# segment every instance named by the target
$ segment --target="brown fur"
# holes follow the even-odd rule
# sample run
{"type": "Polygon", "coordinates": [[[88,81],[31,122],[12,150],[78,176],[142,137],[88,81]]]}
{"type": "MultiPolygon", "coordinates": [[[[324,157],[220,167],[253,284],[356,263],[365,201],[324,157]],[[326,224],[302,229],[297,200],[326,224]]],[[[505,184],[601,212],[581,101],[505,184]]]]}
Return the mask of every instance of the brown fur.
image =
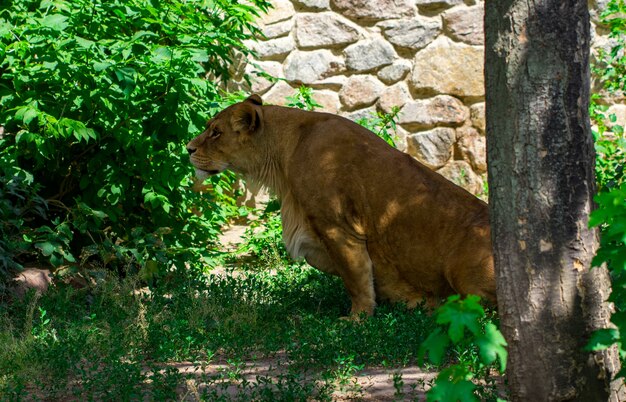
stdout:
{"type": "Polygon", "coordinates": [[[340,276],[351,297],[353,314],[364,312],[372,315],[377,299],[406,302],[411,308],[423,301],[433,306],[440,297],[455,293],[479,295],[491,301],[495,301],[495,281],[487,205],[483,202],[407,155],[391,147],[371,132],[347,119],[335,115],[262,104],[261,98],[254,95],[245,101],[228,107],[207,123],[207,129],[187,145],[192,161],[200,177],[230,169],[273,190],[280,199],[285,245],[293,257],[304,257],[309,264],[325,272],[340,276]]]}

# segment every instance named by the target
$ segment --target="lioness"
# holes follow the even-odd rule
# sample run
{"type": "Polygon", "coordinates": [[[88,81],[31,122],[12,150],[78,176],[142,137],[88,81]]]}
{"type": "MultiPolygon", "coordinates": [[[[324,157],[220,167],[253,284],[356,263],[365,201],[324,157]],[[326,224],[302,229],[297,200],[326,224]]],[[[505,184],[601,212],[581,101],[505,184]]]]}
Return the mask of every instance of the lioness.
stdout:
{"type": "Polygon", "coordinates": [[[476,197],[432,171],[408,155],[395,149],[371,132],[350,120],[335,115],[262,104],[260,96],[253,95],[244,101],[228,107],[209,120],[204,131],[186,146],[199,179],[230,169],[266,186],[280,198],[284,242],[292,257],[304,257],[309,264],[327,273],[340,276],[351,297],[351,314],[373,313],[377,300],[403,301],[411,308],[423,301],[433,306],[440,297],[455,293],[477,295],[495,301],[495,280],[487,205],[476,197]]]}

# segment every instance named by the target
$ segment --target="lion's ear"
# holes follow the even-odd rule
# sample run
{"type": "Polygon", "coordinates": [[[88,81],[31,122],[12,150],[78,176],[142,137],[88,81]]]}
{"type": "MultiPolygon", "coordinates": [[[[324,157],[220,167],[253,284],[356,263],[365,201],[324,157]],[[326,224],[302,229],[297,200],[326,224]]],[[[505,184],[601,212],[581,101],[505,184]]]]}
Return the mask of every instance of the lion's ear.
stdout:
{"type": "Polygon", "coordinates": [[[253,133],[257,128],[259,121],[259,117],[256,110],[254,106],[253,106],[247,102],[243,102],[234,110],[231,119],[231,125],[233,130],[240,133],[253,133]]]}
{"type": "Polygon", "coordinates": [[[255,94],[253,94],[246,99],[245,102],[250,102],[256,105],[257,105],[261,106],[263,103],[262,99],[259,95],[255,94]]]}

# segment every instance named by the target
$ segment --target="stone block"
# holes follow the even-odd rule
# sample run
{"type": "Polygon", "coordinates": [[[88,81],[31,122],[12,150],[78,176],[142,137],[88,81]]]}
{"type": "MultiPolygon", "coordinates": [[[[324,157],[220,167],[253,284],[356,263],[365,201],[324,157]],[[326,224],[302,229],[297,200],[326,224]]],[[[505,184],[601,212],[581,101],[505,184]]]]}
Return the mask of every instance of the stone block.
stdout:
{"type": "Polygon", "coordinates": [[[401,108],[408,102],[412,99],[409,92],[408,88],[405,82],[401,82],[397,84],[387,88],[384,90],[379,99],[377,104],[381,111],[385,113],[390,113],[394,106],[401,108]]]}
{"type": "Polygon", "coordinates": [[[420,129],[433,127],[438,125],[459,126],[469,117],[469,111],[460,100],[454,97],[446,95],[441,95],[426,99],[421,99],[407,102],[401,110],[399,116],[399,123],[409,128],[420,129]]]}
{"type": "Polygon", "coordinates": [[[441,127],[428,131],[407,135],[407,149],[408,153],[427,166],[432,169],[438,169],[444,166],[451,158],[453,154],[453,147],[455,140],[455,129],[441,127]]]}
{"type": "Polygon", "coordinates": [[[382,68],[379,70],[377,75],[380,80],[386,84],[389,85],[393,84],[405,78],[406,74],[410,71],[412,65],[410,61],[402,59],[396,60],[393,64],[382,68]]]}
{"type": "Polygon", "coordinates": [[[343,58],[333,55],[330,50],[323,49],[308,52],[300,51],[293,51],[287,58],[284,63],[284,69],[285,77],[288,81],[300,84],[309,84],[321,80],[345,69],[343,58]]]}
{"type": "Polygon", "coordinates": [[[372,105],[378,98],[384,89],[384,85],[374,77],[367,75],[356,75],[350,77],[339,93],[339,97],[342,103],[347,110],[352,110],[372,105]]]}
{"type": "Polygon", "coordinates": [[[470,165],[464,161],[456,160],[451,162],[441,169],[437,170],[437,172],[452,182],[462,187],[474,195],[479,195],[483,193],[483,181],[472,169],[470,165]]]}
{"type": "Polygon", "coordinates": [[[470,115],[471,121],[473,126],[479,130],[483,135],[486,133],[486,108],[484,102],[480,102],[470,106],[470,115]]]}
{"type": "Polygon", "coordinates": [[[261,14],[259,21],[260,25],[269,25],[278,22],[286,20],[290,18],[295,14],[295,10],[293,5],[291,1],[287,0],[271,0],[272,8],[269,9],[267,14],[261,14]]]}
{"type": "Polygon", "coordinates": [[[264,60],[282,60],[291,52],[295,49],[295,42],[291,36],[284,37],[265,41],[260,41],[255,43],[252,48],[256,53],[259,59],[264,60]]]}
{"type": "Polygon", "coordinates": [[[344,15],[352,19],[359,20],[366,22],[371,21],[377,21],[402,18],[407,17],[411,17],[416,15],[416,9],[412,0],[331,0],[331,8],[336,9],[344,15]]]}
{"type": "Polygon", "coordinates": [[[486,138],[483,136],[473,127],[466,126],[457,129],[457,141],[455,145],[456,152],[461,158],[469,163],[476,172],[481,173],[487,172],[486,151],[486,138]]]}
{"type": "Polygon", "coordinates": [[[444,26],[446,30],[453,39],[473,45],[484,45],[484,39],[483,21],[484,17],[484,6],[482,2],[478,4],[470,7],[461,6],[447,11],[443,14],[444,26]]]}
{"type": "Polygon", "coordinates": [[[450,42],[449,40],[443,39],[435,42],[417,53],[414,59],[414,66],[410,82],[414,91],[423,94],[448,94],[461,97],[479,98],[484,97],[484,74],[483,70],[484,56],[484,51],[482,47],[450,42]]]}
{"type": "Polygon", "coordinates": [[[344,51],[346,62],[346,67],[350,70],[357,72],[367,72],[390,64],[394,61],[396,54],[393,48],[389,43],[379,37],[378,39],[363,40],[349,46],[344,51]]]}
{"type": "Polygon", "coordinates": [[[383,35],[389,42],[398,47],[415,51],[424,48],[434,40],[440,34],[442,27],[440,18],[430,18],[418,16],[412,19],[395,20],[387,21],[378,24],[382,29],[383,35]]]}
{"type": "Polygon", "coordinates": [[[301,14],[296,17],[295,34],[296,40],[300,48],[330,47],[337,46],[344,46],[356,42],[359,38],[359,27],[355,24],[336,14],[331,12],[323,13],[311,13],[301,14]]]}

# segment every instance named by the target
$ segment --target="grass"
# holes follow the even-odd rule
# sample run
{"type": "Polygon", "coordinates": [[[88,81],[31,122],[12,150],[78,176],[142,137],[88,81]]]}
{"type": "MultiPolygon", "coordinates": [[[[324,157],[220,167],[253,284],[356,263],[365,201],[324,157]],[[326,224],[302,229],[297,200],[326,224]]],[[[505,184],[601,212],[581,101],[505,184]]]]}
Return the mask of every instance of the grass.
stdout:
{"type": "MultiPolygon", "coordinates": [[[[91,286],[79,290],[60,283],[42,296],[30,294],[23,301],[0,307],[0,400],[62,399],[99,400],[299,400],[333,400],[339,391],[357,398],[361,391],[353,376],[373,366],[397,371],[388,380],[400,400],[404,383],[398,369],[415,364],[418,347],[435,327],[432,317],[420,309],[408,310],[400,305],[381,305],[372,319],[356,322],[340,319],[349,311],[349,300],[340,280],[300,263],[287,263],[275,252],[276,256],[253,261],[224,276],[195,274],[190,271],[176,273],[148,292],[137,278],[118,279],[99,272],[91,286]],[[261,370],[256,366],[264,364],[270,368],[261,370]]],[[[457,356],[474,352],[465,350],[453,352],[457,356]]]]}

